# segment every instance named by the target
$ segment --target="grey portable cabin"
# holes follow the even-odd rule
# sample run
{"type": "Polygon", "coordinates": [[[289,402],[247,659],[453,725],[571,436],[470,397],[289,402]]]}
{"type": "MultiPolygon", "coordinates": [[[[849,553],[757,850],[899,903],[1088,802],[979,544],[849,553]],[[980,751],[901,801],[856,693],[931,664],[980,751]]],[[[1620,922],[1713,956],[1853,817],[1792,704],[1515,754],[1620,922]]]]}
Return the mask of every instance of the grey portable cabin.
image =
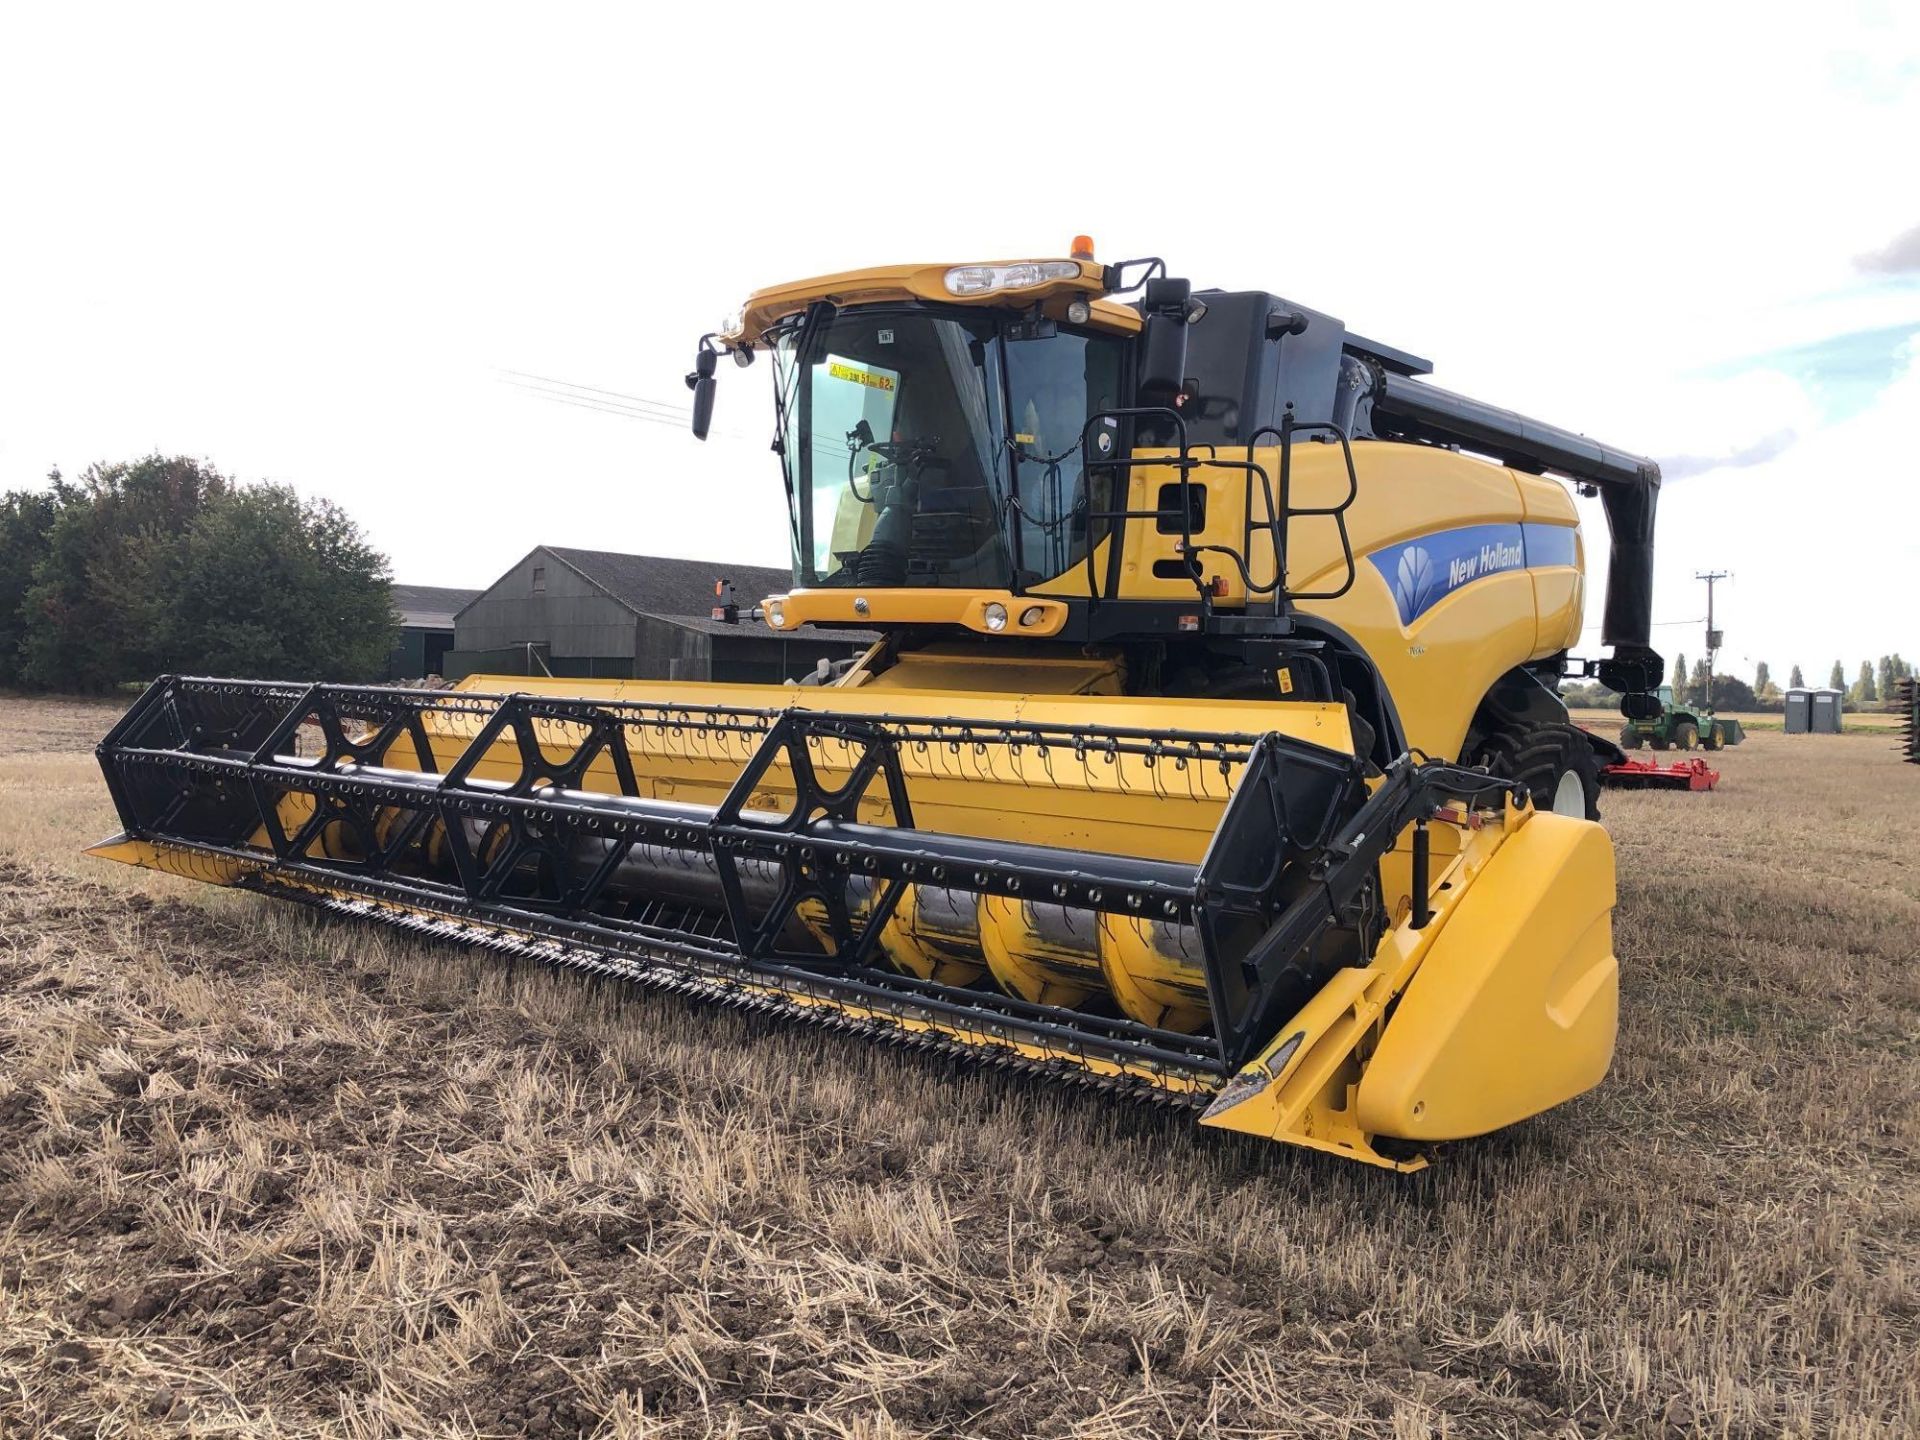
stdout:
{"type": "Polygon", "coordinates": [[[1787,734],[1812,733],[1840,733],[1843,727],[1844,692],[1829,688],[1794,687],[1785,693],[1784,729],[1787,734]]]}
{"type": "Polygon", "coordinates": [[[1843,728],[1844,692],[1836,689],[1821,688],[1811,691],[1809,730],[1813,733],[1840,733],[1843,728]]]}
{"type": "Polygon", "coordinates": [[[1808,733],[1810,726],[1811,700],[1812,691],[1804,686],[1787,689],[1784,696],[1784,729],[1787,734],[1808,733]]]}

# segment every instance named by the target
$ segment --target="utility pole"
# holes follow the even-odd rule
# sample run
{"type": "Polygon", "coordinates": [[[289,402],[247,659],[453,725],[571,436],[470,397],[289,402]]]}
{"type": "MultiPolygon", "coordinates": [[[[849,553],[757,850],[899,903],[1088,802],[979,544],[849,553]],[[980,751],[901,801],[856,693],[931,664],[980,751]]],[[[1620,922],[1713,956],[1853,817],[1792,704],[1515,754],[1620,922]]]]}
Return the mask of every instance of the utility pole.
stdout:
{"type": "Polygon", "coordinates": [[[1707,670],[1705,708],[1709,710],[1713,709],[1712,688],[1716,653],[1722,642],[1722,633],[1715,628],[1714,611],[1714,586],[1717,581],[1732,577],[1730,572],[1696,572],[1696,579],[1706,582],[1708,589],[1708,601],[1706,627],[1707,670]]]}

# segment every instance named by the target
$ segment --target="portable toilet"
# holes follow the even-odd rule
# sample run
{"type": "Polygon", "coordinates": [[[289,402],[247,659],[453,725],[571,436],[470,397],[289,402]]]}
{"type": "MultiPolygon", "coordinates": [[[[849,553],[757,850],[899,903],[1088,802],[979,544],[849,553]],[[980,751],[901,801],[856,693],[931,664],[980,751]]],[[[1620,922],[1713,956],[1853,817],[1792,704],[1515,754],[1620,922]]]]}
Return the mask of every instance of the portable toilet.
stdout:
{"type": "Polygon", "coordinates": [[[1828,688],[1812,690],[1810,699],[1809,730],[1813,733],[1840,733],[1843,727],[1842,718],[1844,691],[1828,688]]]}
{"type": "Polygon", "coordinates": [[[1785,691],[1784,729],[1787,734],[1807,733],[1810,728],[1811,690],[1804,687],[1794,687],[1785,691]]]}

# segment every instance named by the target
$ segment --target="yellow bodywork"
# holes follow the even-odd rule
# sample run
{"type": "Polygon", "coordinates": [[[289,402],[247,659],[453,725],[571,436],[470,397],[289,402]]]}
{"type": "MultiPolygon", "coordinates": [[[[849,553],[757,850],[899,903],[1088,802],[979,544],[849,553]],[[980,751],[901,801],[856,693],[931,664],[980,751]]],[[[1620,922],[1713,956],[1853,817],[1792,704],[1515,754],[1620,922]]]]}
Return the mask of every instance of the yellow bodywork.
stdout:
{"type": "MultiPolygon", "coordinates": [[[[1300,609],[1339,627],[1379,666],[1411,745],[1432,756],[1457,757],[1479,701],[1502,675],[1521,665],[1561,653],[1577,642],[1583,620],[1584,583],[1577,513],[1562,484],[1440,448],[1363,441],[1352,446],[1359,488],[1345,521],[1355,560],[1352,586],[1340,599],[1303,601],[1300,609]],[[1383,548],[1441,531],[1471,526],[1517,524],[1560,527],[1572,533],[1572,563],[1513,569],[1476,579],[1403,624],[1388,580],[1367,557],[1383,548]]],[[[983,637],[986,656],[1012,640],[1050,638],[1066,621],[1064,599],[1088,595],[1088,567],[1083,563],[1023,596],[987,590],[848,588],[794,590],[780,597],[785,630],[806,624],[961,625],[983,637]],[[984,617],[989,604],[1000,604],[1013,619],[1006,631],[991,633],[984,617]],[[1028,608],[1039,611],[1029,627],[1018,623],[1028,608]]],[[[1199,603],[1193,580],[1155,572],[1180,568],[1180,535],[1137,523],[1126,527],[1118,594],[1125,599],[1199,603]]],[[[1303,518],[1290,526],[1289,585],[1306,592],[1334,590],[1347,578],[1338,532],[1331,518],[1303,518]]],[[[1199,469],[1189,483],[1205,492],[1205,527],[1194,534],[1195,543],[1244,547],[1248,512],[1245,472],[1199,469]]],[[[1339,446],[1296,442],[1290,478],[1295,506],[1331,506],[1344,496],[1349,482],[1339,446]]],[[[1238,570],[1216,554],[1201,554],[1204,579],[1217,586],[1216,609],[1245,609],[1248,591],[1238,570]]],[[[1155,509],[1163,488],[1178,482],[1175,468],[1144,465],[1133,470],[1126,509],[1155,509]]],[[[1255,584],[1268,584],[1275,573],[1269,530],[1255,529],[1247,566],[1255,584]]],[[[1278,449],[1264,447],[1253,454],[1277,488],[1280,466],[1278,449]]],[[[1110,561],[1105,541],[1095,549],[1091,571],[1104,583],[1110,561]]],[[[1259,485],[1254,486],[1252,514],[1262,522],[1269,514],[1259,485]]],[[[868,673],[856,671],[852,684],[870,683],[868,673]]]]}
{"type": "Polygon", "coordinates": [[[1612,849],[1604,830],[1588,821],[1510,808],[1498,824],[1467,830],[1451,864],[1436,872],[1430,923],[1417,931],[1404,916],[1385,936],[1370,966],[1340,970],[1223,1093],[1203,1122],[1405,1168],[1374,1150],[1374,1136],[1431,1142],[1471,1138],[1541,1112],[1598,1084],[1610,1063],[1617,1027],[1618,977],[1609,921],[1615,897],[1612,849]]]}

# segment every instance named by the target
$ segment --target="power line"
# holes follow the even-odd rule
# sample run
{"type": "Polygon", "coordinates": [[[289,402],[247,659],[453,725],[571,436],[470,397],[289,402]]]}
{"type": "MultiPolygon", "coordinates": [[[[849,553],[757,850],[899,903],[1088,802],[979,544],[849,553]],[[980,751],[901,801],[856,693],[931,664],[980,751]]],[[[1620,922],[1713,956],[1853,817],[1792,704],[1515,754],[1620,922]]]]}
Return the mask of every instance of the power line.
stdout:
{"type": "Polygon", "coordinates": [[[598,402],[586,397],[574,397],[522,387],[538,398],[556,403],[678,428],[686,427],[690,419],[660,415],[598,402]]]}
{"type": "MultiPolygon", "coordinates": [[[[692,412],[647,399],[516,371],[502,369],[500,373],[503,382],[539,399],[685,430],[691,426],[692,412]]],[[[738,439],[751,438],[745,432],[729,427],[717,427],[711,433],[738,439]]]]}
{"type": "Polygon", "coordinates": [[[528,379],[514,378],[517,372],[502,372],[505,383],[532,393],[586,400],[659,415],[663,418],[685,420],[691,417],[691,409],[636,397],[630,397],[592,387],[567,385],[563,382],[542,381],[532,384],[528,379]]]}
{"type": "Polygon", "coordinates": [[[501,371],[501,374],[510,374],[518,380],[536,380],[546,386],[560,386],[565,390],[583,390],[591,396],[603,396],[633,405],[646,405],[681,415],[690,415],[691,407],[657,399],[648,399],[644,396],[631,396],[622,390],[602,390],[597,386],[585,386],[574,380],[555,380],[551,374],[533,374],[527,371],[501,371]]]}

